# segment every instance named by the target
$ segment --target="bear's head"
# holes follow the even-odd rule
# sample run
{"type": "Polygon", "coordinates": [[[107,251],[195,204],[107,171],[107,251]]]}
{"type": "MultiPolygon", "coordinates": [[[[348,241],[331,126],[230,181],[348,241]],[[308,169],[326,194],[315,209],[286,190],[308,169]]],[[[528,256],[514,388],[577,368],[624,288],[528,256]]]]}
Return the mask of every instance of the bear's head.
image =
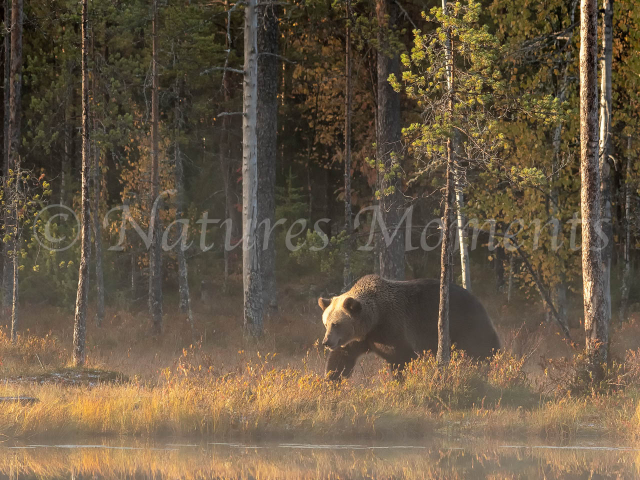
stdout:
{"type": "Polygon", "coordinates": [[[323,311],[323,315],[322,319],[326,329],[326,333],[322,344],[332,350],[338,348],[354,338],[358,335],[362,321],[360,317],[362,314],[362,303],[357,299],[346,295],[342,295],[331,299],[323,298],[318,298],[318,304],[323,311]]]}

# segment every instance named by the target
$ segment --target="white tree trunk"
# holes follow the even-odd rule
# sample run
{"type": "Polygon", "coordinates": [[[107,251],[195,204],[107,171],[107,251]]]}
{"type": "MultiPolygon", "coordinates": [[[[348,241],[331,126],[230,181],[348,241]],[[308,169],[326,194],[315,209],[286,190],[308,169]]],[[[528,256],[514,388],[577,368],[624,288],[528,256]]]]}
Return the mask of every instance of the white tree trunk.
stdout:
{"type": "Polygon", "coordinates": [[[81,254],[75,311],[73,345],[73,362],[76,367],[84,366],[86,356],[85,347],[87,310],[88,304],[89,274],[89,268],[91,241],[90,190],[89,186],[90,178],[89,124],[89,87],[87,54],[88,44],[88,0],[83,0],[82,5],[82,176],[81,199],[81,254]]]}
{"type": "Polygon", "coordinates": [[[602,230],[609,241],[602,251],[604,275],[603,277],[604,287],[605,311],[607,318],[607,322],[611,322],[611,292],[610,288],[611,268],[611,260],[613,248],[612,207],[611,179],[609,158],[611,149],[612,87],[612,38],[613,0],[603,0],[603,29],[601,71],[600,104],[599,158],[601,207],[600,213],[602,224],[602,230]]]}
{"type": "Polygon", "coordinates": [[[583,294],[586,342],[586,348],[590,366],[594,379],[598,380],[602,378],[607,360],[608,340],[608,327],[602,263],[602,259],[597,232],[597,225],[600,220],[600,177],[598,157],[598,109],[597,86],[597,0],[581,0],[580,81],[580,128],[581,170],[582,256],[583,294]]]}
{"type": "Polygon", "coordinates": [[[258,98],[257,79],[258,58],[257,43],[257,23],[256,0],[247,0],[245,7],[244,44],[244,77],[243,100],[243,163],[242,167],[243,181],[243,272],[244,294],[244,324],[247,331],[256,338],[263,334],[263,304],[261,278],[259,268],[259,249],[256,223],[258,216],[257,198],[258,190],[257,147],[257,102],[258,98]]]}
{"type": "Polygon", "coordinates": [[[458,172],[454,175],[455,183],[455,196],[457,219],[457,232],[460,251],[461,263],[462,286],[471,292],[471,286],[470,265],[468,245],[468,230],[466,227],[466,219],[463,212],[464,208],[464,195],[461,176],[458,172]]]}

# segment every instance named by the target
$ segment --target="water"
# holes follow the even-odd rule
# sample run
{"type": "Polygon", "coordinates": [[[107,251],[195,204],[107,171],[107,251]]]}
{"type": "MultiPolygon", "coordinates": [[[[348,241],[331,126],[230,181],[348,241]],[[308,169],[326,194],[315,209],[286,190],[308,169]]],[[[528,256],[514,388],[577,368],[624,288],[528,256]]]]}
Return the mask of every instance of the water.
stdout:
{"type": "Polygon", "coordinates": [[[537,479],[541,478],[592,479],[640,479],[640,448],[612,444],[602,441],[587,441],[571,444],[518,443],[473,439],[441,439],[422,444],[346,444],[262,443],[253,444],[173,441],[149,443],[113,440],[88,442],[81,445],[65,443],[49,444],[16,444],[0,443],[0,478],[17,479],[244,479],[459,479],[537,479]]]}

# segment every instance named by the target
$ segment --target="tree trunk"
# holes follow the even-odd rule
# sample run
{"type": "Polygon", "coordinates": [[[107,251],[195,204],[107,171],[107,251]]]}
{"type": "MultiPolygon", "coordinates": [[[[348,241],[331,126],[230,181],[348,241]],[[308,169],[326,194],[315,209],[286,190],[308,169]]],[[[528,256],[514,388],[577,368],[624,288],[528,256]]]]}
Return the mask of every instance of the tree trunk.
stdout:
{"type": "Polygon", "coordinates": [[[345,49],[345,122],[344,143],[344,179],[345,231],[346,235],[344,251],[343,291],[347,291],[351,287],[352,281],[351,263],[350,258],[352,243],[352,215],[351,192],[351,117],[352,103],[351,52],[351,0],[346,0],[346,13],[347,21],[346,26],[345,49]]]}
{"type": "Polygon", "coordinates": [[[438,323],[438,339],[437,362],[440,365],[446,365],[450,362],[451,348],[451,344],[449,322],[449,293],[452,274],[452,264],[451,225],[452,213],[451,215],[454,188],[453,184],[452,159],[452,148],[450,137],[447,141],[448,160],[447,161],[445,194],[443,200],[442,232],[441,260],[439,298],[438,323]]]}
{"type": "Polygon", "coordinates": [[[611,323],[611,291],[610,287],[611,269],[611,260],[613,249],[612,204],[610,162],[611,141],[612,95],[612,38],[613,0],[603,0],[603,36],[602,43],[603,55],[601,63],[600,114],[599,149],[600,186],[601,206],[600,216],[602,224],[602,230],[608,241],[602,251],[602,260],[606,322],[611,323]]]}
{"type": "Polygon", "coordinates": [[[380,200],[381,216],[390,238],[397,227],[397,233],[390,242],[380,242],[380,275],[386,278],[403,280],[405,276],[405,242],[403,230],[398,228],[403,212],[402,178],[400,168],[402,128],[401,127],[400,94],[394,91],[388,80],[390,73],[400,77],[400,62],[399,55],[390,44],[388,32],[398,21],[398,5],[392,0],[376,0],[376,11],[378,22],[377,85],[377,161],[384,169],[384,174],[381,179],[380,200]]]}
{"type": "MultiPolygon", "coordinates": [[[[4,79],[3,83],[4,91],[4,101],[3,138],[4,142],[3,149],[3,165],[2,174],[7,180],[10,168],[9,150],[10,151],[10,141],[9,127],[11,111],[10,109],[11,55],[11,34],[8,27],[11,23],[11,15],[10,0],[5,0],[4,5],[4,21],[5,25],[4,46],[4,79]]],[[[5,241],[3,244],[3,294],[2,298],[3,312],[3,318],[8,319],[10,315],[10,306],[12,301],[13,271],[13,261],[9,253],[10,249],[10,243],[5,241]]],[[[9,224],[9,212],[5,209],[3,213],[5,225],[9,224]]],[[[5,192],[5,198],[9,197],[8,192],[5,192]]]]}
{"type": "Polygon", "coordinates": [[[152,237],[152,242],[150,250],[149,273],[149,307],[152,320],[152,329],[154,334],[160,334],[162,330],[162,258],[159,211],[160,207],[159,188],[159,97],[157,32],[158,24],[158,9],[157,0],[153,0],[152,9],[152,112],[151,139],[151,176],[150,209],[152,237]]]}
{"type": "Polygon", "coordinates": [[[608,337],[607,307],[605,298],[602,255],[598,245],[597,226],[600,219],[600,176],[598,158],[598,110],[597,85],[597,0],[581,0],[580,83],[580,116],[581,180],[582,248],[583,295],[587,354],[589,358],[589,367],[595,380],[602,380],[607,359],[608,337]]]}
{"type": "Polygon", "coordinates": [[[85,364],[86,354],[85,350],[86,324],[88,301],[89,277],[89,268],[91,241],[90,220],[90,190],[89,186],[90,178],[89,121],[89,108],[88,49],[88,0],[83,0],[82,5],[82,176],[81,199],[81,254],[75,311],[73,345],[73,362],[76,367],[80,367],[85,364]]]}
{"type": "Polygon", "coordinates": [[[619,322],[622,323],[626,320],[631,278],[631,227],[632,207],[631,207],[633,187],[632,182],[632,148],[631,135],[627,136],[627,156],[626,167],[624,217],[624,262],[619,315],[619,322]]]}
{"type": "MultiPolygon", "coordinates": [[[[451,135],[447,140],[446,184],[443,202],[441,258],[438,321],[438,347],[436,359],[439,365],[446,365],[450,362],[451,346],[449,319],[449,293],[452,273],[451,236],[451,207],[453,199],[454,189],[453,171],[455,162],[451,135]]],[[[445,46],[446,50],[448,103],[448,115],[450,120],[454,110],[454,77],[453,73],[454,63],[451,32],[447,29],[445,46]]],[[[444,14],[448,14],[447,5],[447,0],[442,0],[442,9],[444,14]]]]}
{"type": "MultiPolygon", "coordinates": [[[[19,151],[21,135],[21,98],[22,76],[22,42],[23,20],[23,0],[12,0],[11,15],[11,55],[10,78],[10,113],[8,134],[9,142],[9,149],[8,153],[9,169],[14,171],[16,192],[19,187],[19,178],[18,173],[20,165],[19,151]]],[[[15,342],[18,328],[18,257],[17,253],[18,247],[18,227],[17,202],[11,215],[14,228],[13,237],[10,241],[9,249],[13,251],[11,283],[12,297],[12,341],[15,342]]]]}
{"type": "Polygon", "coordinates": [[[257,223],[260,252],[259,256],[262,281],[264,304],[270,311],[277,310],[276,260],[275,242],[273,238],[267,238],[268,244],[264,249],[264,240],[275,221],[275,190],[276,178],[278,91],[278,40],[279,36],[277,8],[270,0],[260,0],[257,7],[258,19],[257,43],[258,49],[258,72],[257,87],[258,91],[257,122],[257,138],[258,148],[257,152],[258,176],[258,216],[257,223]]]}
{"type": "Polygon", "coordinates": [[[462,173],[458,167],[454,175],[455,189],[455,196],[457,219],[457,232],[460,251],[461,263],[462,286],[467,290],[471,291],[470,263],[468,245],[468,230],[464,213],[464,183],[462,179],[462,173]]]}
{"type": "Polygon", "coordinates": [[[256,0],[247,0],[245,7],[244,44],[243,132],[243,163],[242,167],[243,181],[243,272],[244,294],[244,325],[246,330],[255,337],[263,336],[263,304],[261,274],[259,267],[259,237],[257,233],[258,204],[257,124],[258,79],[257,20],[257,9],[256,0]]]}

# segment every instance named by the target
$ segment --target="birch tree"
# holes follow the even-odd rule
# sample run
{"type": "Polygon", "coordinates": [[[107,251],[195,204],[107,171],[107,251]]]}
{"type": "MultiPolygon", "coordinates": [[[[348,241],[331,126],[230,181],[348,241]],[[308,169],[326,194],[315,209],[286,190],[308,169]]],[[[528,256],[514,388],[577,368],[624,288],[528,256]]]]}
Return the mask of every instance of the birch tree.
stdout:
{"type": "Polygon", "coordinates": [[[88,303],[89,277],[89,268],[91,241],[90,190],[89,186],[90,178],[89,114],[89,89],[88,66],[88,0],[82,0],[82,16],[81,25],[82,43],[81,52],[82,60],[81,64],[82,74],[82,176],[81,199],[81,253],[75,310],[73,344],[73,364],[77,367],[84,366],[86,358],[85,346],[86,332],[86,322],[88,303]]]}
{"type": "Polygon", "coordinates": [[[150,216],[152,241],[150,248],[149,263],[149,306],[152,323],[152,329],[155,334],[160,334],[162,330],[162,258],[159,211],[159,128],[159,91],[158,68],[158,41],[157,37],[158,19],[158,9],[157,0],[152,0],[152,82],[151,157],[150,216]]]}
{"type": "MultiPolygon", "coordinates": [[[[401,115],[400,94],[393,89],[388,80],[391,74],[400,75],[400,60],[398,52],[390,45],[391,29],[398,21],[398,5],[392,0],[376,0],[376,12],[378,23],[377,84],[377,104],[376,139],[378,169],[382,171],[379,207],[382,219],[387,230],[393,233],[398,226],[403,212],[402,178],[400,161],[401,153],[401,115]]],[[[392,279],[404,279],[405,271],[405,243],[403,230],[399,229],[388,245],[381,237],[379,249],[380,275],[392,279]]]]}
{"type": "Polygon", "coordinates": [[[597,0],[581,0],[580,25],[580,136],[581,171],[582,259],[583,295],[586,341],[586,347],[590,371],[595,381],[602,378],[607,360],[608,338],[607,304],[604,290],[605,286],[602,254],[598,240],[597,230],[600,220],[600,176],[598,156],[598,109],[597,86],[597,0]]]}
{"type": "Polygon", "coordinates": [[[613,44],[613,0],[603,0],[602,16],[603,22],[602,52],[601,65],[599,144],[600,195],[601,199],[600,214],[602,225],[602,230],[607,239],[607,244],[603,247],[602,254],[605,310],[606,320],[610,324],[611,316],[611,259],[614,241],[612,223],[612,204],[610,157],[611,147],[612,91],[612,66],[613,44]]]}
{"type": "Polygon", "coordinates": [[[263,332],[263,301],[261,277],[259,267],[259,237],[257,233],[258,205],[257,123],[258,82],[257,13],[257,0],[247,0],[245,7],[244,46],[243,122],[243,161],[242,165],[243,185],[243,272],[244,306],[244,325],[246,330],[255,337],[260,337],[263,332]]]}

